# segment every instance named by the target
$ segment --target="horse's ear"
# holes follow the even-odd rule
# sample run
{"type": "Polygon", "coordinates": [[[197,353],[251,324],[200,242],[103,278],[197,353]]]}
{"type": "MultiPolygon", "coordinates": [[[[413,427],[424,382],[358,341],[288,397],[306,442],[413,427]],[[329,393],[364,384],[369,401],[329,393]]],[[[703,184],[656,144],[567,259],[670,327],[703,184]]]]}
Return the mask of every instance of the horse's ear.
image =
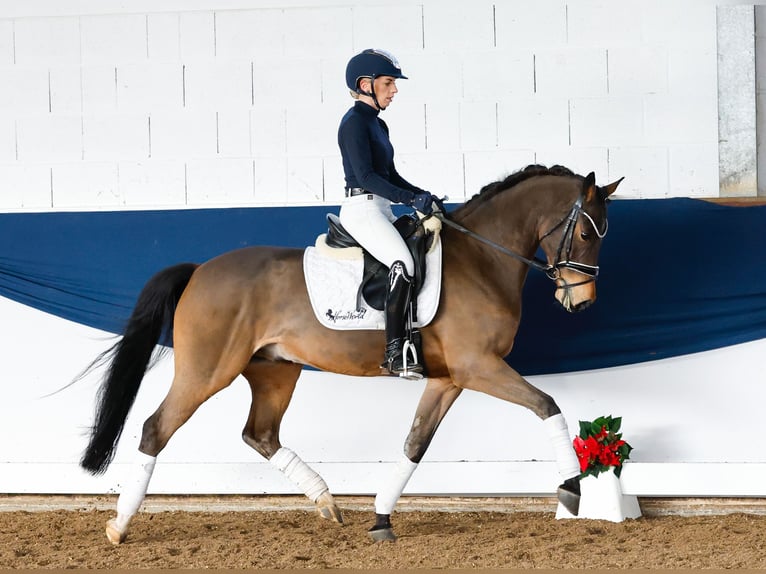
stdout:
{"type": "Polygon", "coordinates": [[[595,178],[595,172],[590,172],[585,178],[583,184],[583,195],[586,202],[590,202],[594,197],[596,193],[595,178]]]}
{"type": "Polygon", "coordinates": [[[599,189],[599,191],[603,199],[605,199],[615,192],[617,188],[621,182],[625,177],[621,177],[621,178],[611,183],[606,186],[599,189]]]}

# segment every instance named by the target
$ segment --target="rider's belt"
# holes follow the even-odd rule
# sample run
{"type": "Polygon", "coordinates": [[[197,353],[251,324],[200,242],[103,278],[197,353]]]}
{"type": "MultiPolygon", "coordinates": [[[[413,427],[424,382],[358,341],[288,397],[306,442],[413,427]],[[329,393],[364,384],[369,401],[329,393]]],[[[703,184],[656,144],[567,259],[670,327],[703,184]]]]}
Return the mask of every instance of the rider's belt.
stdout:
{"type": "Polygon", "coordinates": [[[346,197],[350,197],[354,196],[367,194],[372,193],[362,188],[346,188],[345,193],[346,197]]]}

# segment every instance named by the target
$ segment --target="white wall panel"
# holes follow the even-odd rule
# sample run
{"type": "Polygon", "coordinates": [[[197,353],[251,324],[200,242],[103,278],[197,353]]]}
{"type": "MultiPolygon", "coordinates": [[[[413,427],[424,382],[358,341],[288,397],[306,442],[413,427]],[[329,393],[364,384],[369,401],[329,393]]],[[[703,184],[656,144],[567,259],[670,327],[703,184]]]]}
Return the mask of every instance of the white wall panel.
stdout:
{"type": "Polygon", "coordinates": [[[669,88],[668,74],[669,70],[668,55],[667,50],[661,47],[632,47],[617,47],[608,49],[608,90],[610,94],[620,95],[631,94],[666,93],[669,88]]]}
{"type": "Polygon", "coordinates": [[[183,66],[178,62],[156,62],[155,61],[121,65],[117,67],[116,76],[117,106],[122,111],[145,112],[167,109],[180,109],[184,104],[184,85],[183,66]]]}
{"type": "Polygon", "coordinates": [[[693,95],[707,97],[711,94],[717,94],[717,54],[715,49],[695,49],[691,47],[682,46],[669,48],[668,57],[669,88],[671,93],[685,96],[691,100],[693,95]]]}
{"type": "Polygon", "coordinates": [[[261,58],[254,61],[253,70],[253,90],[255,104],[269,103],[268,104],[278,103],[291,105],[321,102],[322,98],[321,69],[318,64],[318,60],[309,59],[261,58]]]}
{"type": "Polygon", "coordinates": [[[286,201],[290,204],[312,204],[324,201],[323,180],[322,172],[323,164],[321,157],[310,157],[292,156],[287,158],[287,194],[286,201]]]}
{"type": "Polygon", "coordinates": [[[180,18],[178,13],[172,13],[150,14],[147,17],[147,55],[150,60],[156,62],[177,62],[180,58],[180,18]]]}
{"type": "Polygon", "coordinates": [[[331,56],[339,55],[346,55],[353,50],[351,7],[336,7],[328,5],[320,8],[288,9],[284,11],[284,55],[289,58],[316,58],[319,54],[331,56]]]}
{"type": "MultiPolygon", "coordinates": [[[[409,80],[401,80],[394,104],[380,116],[390,124],[397,154],[444,153],[474,154],[501,151],[558,163],[577,162],[603,164],[603,149],[653,151],[638,156],[658,163],[653,173],[667,173],[667,178],[636,178],[651,185],[650,195],[670,196],[671,149],[683,156],[684,174],[675,174],[675,187],[694,180],[694,194],[703,188],[717,194],[704,175],[702,188],[697,180],[708,168],[681,149],[688,144],[707,146],[717,139],[716,7],[694,3],[649,1],[633,8],[602,1],[580,3],[551,0],[530,3],[450,0],[420,4],[334,4],[316,0],[308,4],[198,4],[188,9],[160,1],[149,9],[81,5],[6,11],[0,27],[0,110],[14,121],[19,146],[3,139],[0,161],[16,160],[16,147],[22,161],[62,162],[101,158],[129,164],[147,159],[135,127],[114,117],[151,115],[151,159],[181,161],[226,157],[240,159],[281,158],[279,166],[256,169],[254,204],[262,198],[260,181],[277,183],[276,197],[294,196],[313,203],[322,192],[309,189],[305,181],[328,181],[328,159],[337,154],[336,133],[341,114],[352,104],[343,82],[347,58],[365,47],[383,47],[397,55],[409,80]],[[313,167],[287,170],[287,158],[304,157],[313,167]],[[89,118],[85,143],[76,133],[76,116],[89,118]],[[290,193],[287,172],[300,187],[290,193]]],[[[144,180],[140,188],[154,189],[154,184],[144,180]]]]}
{"type": "Polygon", "coordinates": [[[437,152],[460,152],[461,137],[459,106],[457,102],[448,101],[446,102],[432,102],[425,105],[425,132],[426,149],[437,152]]]}
{"type": "Polygon", "coordinates": [[[256,156],[265,156],[281,155],[285,153],[287,148],[287,118],[285,108],[279,104],[269,105],[258,104],[250,113],[251,152],[256,156]]]}
{"type": "Polygon", "coordinates": [[[12,162],[16,160],[16,128],[14,118],[0,115],[0,162],[12,162]]]}
{"type": "Polygon", "coordinates": [[[85,66],[81,69],[82,95],[82,108],[84,113],[102,112],[107,113],[114,112],[117,108],[117,71],[115,66],[104,65],[85,66]]]}
{"type": "Polygon", "coordinates": [[[411,183],[440,197],[447,196],[453,197],[462,195],[464,187],[463,155],[457,152],[449,153],[433,152],[435,153],[413,153],[400,155],[397,164],[397,168],[402,176],[411,183]]]}
{"type": "Polygon", "coordinates": [[[432,2],[424,5],[424,46],[426,50],[438,53],[459,53],[465,50],[476,50],[489,49],[494,46],[494,25],[493,4],[485,0],[475,0],[471,2],[432,2]]]}
{"type": "Polygon", "coordinates": [[[399,99],[409,101],[428,101],[461,100],[463,92],[463,77],[461,73],[460,58],[454,53],[449,55],[440,51],[433,53],[416,53],[403,55],[399,59],[403,73],[410,79],[398,81],[399,99]]]}
{"type": "Polygon", "coordinates": [[[21,65],[38,65],[45,66],[80,63],[80,27],[78,18],[70,17],[68,18],[45,18],[23,19],[16,21],[14,31],[15,63],[21,65]]]}
{"type": "Polygon", "coordinates": [[[159,159],[191,158],[210,157],[215,156],[217,149],[217,133],[216,116],[214,111],[191,111],[186,110],[177,112],[165,111],[151,114],[151,157],[159,159]]]}
{"type": "Polygon", "coordinates": [[[580,98],[572,100],[570,105],[571,141],[573,146],[604,146],[642,144],[645,139],[643,121],[643,102],[641,96],[626,96],[606,98],[580,98]]]}
{"type": "Polygon", "coordinates": [[[663,147],[628,147],[610,147],[609,152],[609,167],[608,182],[613,181],[621,177],[626,177],[617,190],[616,195],[637,198],[666,198],[669,180],[668,151],[663,147]]]}
{"type": "Polygon", "coordinates": [[[13,113],[17,115],[44,114],[49,111],[49,83],[47,70],[43,68],[34,68],[16,66],[0,68],[0,113],[13,113]]]}
{"type": "Polygon", "coordinates": [[[135,207],[141,206],[146,208],[181,207],[186,205],[186,183],[185,166],[182,161],[147,160],[138,162],[125,161],[119,163],[119,185],[120,195],[126,206],[135,207]]]}
{"type": "Polygon", "coordinates": [[[672,197],[710,197],[716,195],[718,188],[718,150],[717,141],[707,144],[674,145],[669,148],[669,170],[670,178],[668,195],[672,197]]]}
{"type": "Polygon", "coordinates": [[[640,25],[641,17],[639,12],[627,9],[625,4],[605,1],[573,2],[567,2],[567,19],[568,43],[574,46],[609,47],[625,45],[638,45],[642,40],[642,29],[640,25]]]}
{"type": "Polygon", "coordinates": [[[496,43],[498,48],[505,49],[512,49],[549,48],[565,44],[567,40],[567,5],[560,0],[537,0],[533,2],[496,2],[494,9],[495,13],[496,43]]]}
{"type": "Polygon", "coordinates": [[[0,66],[11,65],[15,63],[14,29],[15,25],[14,21],[10,20],[0,20],[0,66]]]}
{"type": "Polygon", "coordinates": [[[4,209],[14,210],[21,209],[32,210],[43,209],[52,207],[51,192],[51,169],[47,166],[33,163],[29,164],[13,163],[15,164],[0,164],[0,206],[4,209]]]}
{"type": "Polygon", "coordinates": [[[261,59],[270,60],[284,57],[284,11],[276,9],[262,9],[258,10],[235,10],[229,11],[223,10],[216,13],[216,57],[223,59],[261,59]]]}
{"type": "Polygon", "coordinates": [[[548,51],[548,50],[536,52],[535,59],[535,68],[536,92],[542,95],[554,97],[566,94],[570,97],[604,96],[607,92],[607,52],[602,48],[569,48],[565,50],[548,51]]]}
{"type": "MultiPolygon", "coordinates": [[[[345,196],[345,176],[342,167],[342,160],[340,154],[338,153],[323,158],[323,174],[324,198],[327,203],[340,204],[343,200],[345,196]]],[[[335,209],[331,207],[327,209],[335,209]]]]}
{"type": "Polygon", "coordinates": [[[462,149],[469,152],[480,150],[492,151],[498,147],[498,105],[494,102],[468,102],[460,103],[460,133],[462,149]]]}
{"type": "Polygon", "coordinates": [[[425,130],[426,114],[425,105],[421,102],[408,100],[396,101],[381,116],[389,128],[391,141],[395,149],[395,154],[424,151],[426,142],[426,134],[425,130]]]}
{"type": "Polygon", "coordinates": [[[185,106],[191,110],[220,110],[234,108],[246,108],[251,106],[253,100],[251,63],[245,60],[227,61],[214,60],[211,61],[191,63],[185,65],[185,106]]]}
{"type": "Polygon", "coordinates": [[[49,69],[49,97],[50,111],[55,114],[82,114],[82,85],[81,70],[79,66],[57,66],[49,69]]]}
{"type": "Polygon", "coordinates": [[[179,42],[181,58],[183,62],[208,59],[215,57],[215,28],[213,12],[181,12],[179,16],[180,22],[179,42]]]}
{"type": "Polygon", "coordinates": [[[660,0],[654,0],[643,3],[640,11],[641,33],[642,41],[650,45],[661,45],[681,47],[694,50],[706,50],[715,53],[716,39],[716,14],[715,5],[687,0],[668,2],[660,0]]]}
{"type": "Polygon", "coordinates": [[[716,142],[718,137],[717,98],[711,95],[707,96],[701,95],[696,98],[691,99],[670,95],[647,95],[644,100],[646,141],[652,143],[703,143],[716,142]]]}
{"type": "Polygon", "coordinates": [[[83,145],[83,159],[88,160],[140,160],[149,158],[149,119],[147,115],[133,114],[107,115],[103,114],[94,116],[84,116],[82,129],[83,145]]]}
{"type": "Polygon", "coordinates": [[[24,161],[55,161],[60,162],[81,160],[83,151],[82,146],[82,118],[74,115],[48,115],[40,116],[21,117],[16,122],[18,159],[24,161]]]}
{"type": "Polygon", "coordinates": [[[465,53],[462,57],[463,97],[465,100],[492,101],[499,101],[507,98],[511,95],[520,96],[531,96],[535,91],[535,74],[533,53],[529,51],[500,52],[496,51],[478,51],[465,53]]]}
{"type": "Polygon", "coordinates": [[[340,120],[346,110],[336,105],[312,104],[288,108],[286,116],[286,150],[288,155],[312,155],[332,153],[338,150],[337,137],[337,131],[340,120]]]}
{"type": "Polygon", "coordinates": [[[559,97],[546,97],[539,96],[531,98],[515,98],[498,103],[498,135],[499,143],[502,148],[508,148],[550,146],[566,146],[569,142],[569,122],[568,103],[566,99],[559,97]]]}
{"type": "Polygon", "coordinates": [[[287,201],[288,182],[287,177],[288,167],[286,157],[256,157],[255,162],[255,198],[258,203],[267,205],[282,204],[287,201]]]}
{"type": "Polygon", "coordinates": [[[253,167],[253,160],[246,159],[218,158],[220,159],[197,159],[188,161],[186,166],[187,188],[187,200],[188,204],[211,205],[252,203],[254,190],[253,167]]]}
{"type": "Polygon", "coordinates": [[[379,6],[354,5],[352,9],[353,43],[352,51],[356,53],[368,48],[379,48],[388,49],[399,58],[403,58],[407,54],[421,50],[423,46],[423,5],[392,4],[379,6]]]}
{"type": "Polygon", "coordinates": [[[218,154],[222,157],[251,157],[250,120],[251,109],[225,109],[217,113],[218,139],[218,154]]]}
{"type": "Polygon", "coordinates": [[[147,59],[147,17],[141,13],[132,15],[124,15],[84,16],[80,18],[81,42],[81,56],[83,65],[143,61],[147,59]]]}
{"type": "Polygon", "coordinates": [[[101,208],[119,206],[122,202],[119,190],[117,162],[71,162],[62,164],[54,164],[52,170],[52,187],[53,207],[58,208],[80,208],[93,206],[101,208]]]}

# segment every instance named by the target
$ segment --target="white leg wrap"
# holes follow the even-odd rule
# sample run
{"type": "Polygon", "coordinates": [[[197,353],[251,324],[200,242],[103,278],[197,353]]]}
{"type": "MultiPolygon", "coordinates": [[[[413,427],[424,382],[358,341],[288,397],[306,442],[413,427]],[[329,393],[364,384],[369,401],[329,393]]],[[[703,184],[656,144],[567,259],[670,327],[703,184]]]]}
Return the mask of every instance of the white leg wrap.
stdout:
{"type": "Polygon", "coordinates": [[[393,510],[405,487],[418,465],[418,464],[411,461],[403,454],[401,458],[394,467],[394,471],[390,477],[388,484],[383,487],[377,494],[375,498],[375,510],[377,514],[381,514],[390,515],[393,510]]]}
{"type": "Polygon", "coordinates": [[[269,459],[270,463],[277,468],[300,489],[308,498],[314,502],[324,493],[329,490],[325,482],[320,475],[313,470],[290,449],[282,447],[269,459]]]}
{"type": "Polygon", "coordinates": [[[553,447],[559,472],[563,479],[567,479],[580,474],[580,469],[579,462],[572,443],[572,438],[569,433],[566,421],[561,413],[559,413],[544,420],[543,422],[553,447]]]}
{"type": "Polygon", "coordinates": [[[134,464],[127,475],[122,487],[117,503],[117,517],[115,520],[115,524],[120,531],[124,531],[133,515],[137,512],[144,499],[156,462],[156,457],[147,455],[139,451],[134,464]]]}

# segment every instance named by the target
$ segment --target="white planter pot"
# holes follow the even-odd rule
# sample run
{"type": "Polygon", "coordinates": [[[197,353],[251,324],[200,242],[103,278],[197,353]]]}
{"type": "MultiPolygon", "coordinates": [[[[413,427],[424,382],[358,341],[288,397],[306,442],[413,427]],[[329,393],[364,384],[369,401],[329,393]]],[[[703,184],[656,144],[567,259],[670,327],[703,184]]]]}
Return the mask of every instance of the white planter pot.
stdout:
{"type": "Polygon", "coordinates": [[[556,519],[577,518],[599,519],[615,522],[621,522],[627,518],[637,518],[642,516],[636,495],[623,495],[620,480],[614,473],[614,468],[608,471],[601,473],[597,476],[587,476],[580,481],[581,495],[579,512],[577,516],[572,515],[559,503],[556,514],[556,519]]]}

